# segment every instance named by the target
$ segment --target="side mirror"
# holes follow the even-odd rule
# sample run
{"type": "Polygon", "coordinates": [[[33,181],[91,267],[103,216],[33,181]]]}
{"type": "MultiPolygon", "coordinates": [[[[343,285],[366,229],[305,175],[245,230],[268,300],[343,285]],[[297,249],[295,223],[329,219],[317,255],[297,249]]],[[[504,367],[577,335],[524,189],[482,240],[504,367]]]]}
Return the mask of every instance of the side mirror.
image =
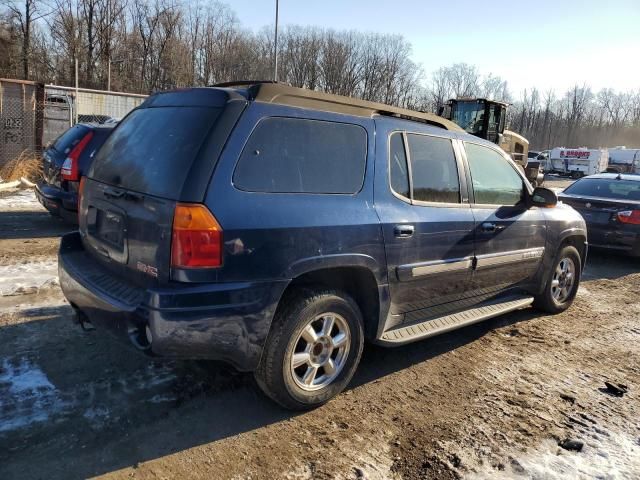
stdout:
{"type": "Polygon", "coordinates": [[[529,206],[535,206],[545,208],[551,208],[557,205],[558,199],[556,193],[552,190],[542,187],[536,187],[532,193],[529,198],[529,206]]]}

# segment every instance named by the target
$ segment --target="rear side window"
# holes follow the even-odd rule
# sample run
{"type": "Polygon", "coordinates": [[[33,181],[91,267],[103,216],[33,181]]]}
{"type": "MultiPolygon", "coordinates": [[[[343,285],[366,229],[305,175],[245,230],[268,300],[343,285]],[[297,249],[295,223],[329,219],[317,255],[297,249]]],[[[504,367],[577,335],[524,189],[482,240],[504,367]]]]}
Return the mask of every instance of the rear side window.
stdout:
{"type": "Polygon", "coordinates": [[[220,113],[221,109],[208,107],[161,107],[135,110],[114,130],[97,154],[89,176],[99,181],[131,190],[171,199],[178,199],[184,183],[204,141],[220,113]]]}
{"type": "Polygon", "coordinates": [[[88,128],[82,125],[76,125],[69,129],[57,138],[52,147],[57,151],[66,155],[78,144],[89,130],[88,128]]]}
{"type": "Polygon", "coordinates": [[[286,193],[308,193],[353,194],[361,189],[364,178],[367,150],[367,134],[365,129],[357,125],[323,121],[291,118],[272,117],[260,121],[251,135],[239,159],[233,178],[234,185],[241,190],[257,192],[286,193]]]}
{"type": "Polygon", "coordinates": [[[460,203],[460,190],[457,166],[451,139],[421,135],[407,134],[413,186],[413,199],[418,201],[444,203],[460,203]]]}
{"type": "Polygon", "coordinates": [[[397,132],[390,137],[390,172],[391,186],[392,190],[398,194],[407,198],[410,198],[410,190],[408,168],[404,145],[403,137],[401,133],[397,132]]]}

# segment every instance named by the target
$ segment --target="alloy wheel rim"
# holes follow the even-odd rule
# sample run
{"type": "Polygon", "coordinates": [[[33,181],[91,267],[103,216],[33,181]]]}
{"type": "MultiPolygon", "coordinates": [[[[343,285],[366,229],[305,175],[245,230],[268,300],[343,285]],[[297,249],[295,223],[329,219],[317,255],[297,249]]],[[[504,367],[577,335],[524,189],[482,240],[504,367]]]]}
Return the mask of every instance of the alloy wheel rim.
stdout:
{"type": "Polygon", "coordinates": [[[335,380],[345,366],[349,352],[351,336],[347,322],[340,314],[328,312],[319,315],[306,324],[294,342],[294,348],[289,362],[292,376],[294,381],[298,387],[306,391],[314,391],[324,388],[335,380]]]}
{"type": "Polygon", "coordinates": [[[575,280],[576,269],[573,260],[569,258],[563,258],[558,263],[553,276],[551,284],[551,291],[552,297],[557,304],[562,304],[568,299],[572,291],[575,280]]]}

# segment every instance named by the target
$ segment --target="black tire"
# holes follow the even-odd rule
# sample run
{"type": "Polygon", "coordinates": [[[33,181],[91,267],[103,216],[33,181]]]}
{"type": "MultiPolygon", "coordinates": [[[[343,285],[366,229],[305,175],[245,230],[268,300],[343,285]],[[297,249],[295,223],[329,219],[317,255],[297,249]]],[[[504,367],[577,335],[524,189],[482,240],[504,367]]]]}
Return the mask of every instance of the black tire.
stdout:
{"type": "MultiPolygon", "coordinates": [[[[546,275],[544,279],[545,283],[542,293],[534,297],[534,307],[545,312],[553,314],[559,313],[565,311],[572,303],[575,298],[579,285],[581,277],[581,267],[582,267],[580,255],[577,249],[572,246],[564,246],[556,256],[550,270],[546,275]],[[568,258],[572,263],[574,268],[574,279],[571,285],[567,290],[567,295],[562,298],[558,299],[554,297],[554,289],[553,280],[560,263],[568,258]]],[[[555,286],[556,290],[559,287],[555,286]]]]}
{"type": "MultiPolygon", "coordinates": [[[[358,306],[352,298],[343,292],[325,289],[303,289],[287,296],[279,307],[272,324],[268,338],[264,348],[260,364],[254,375],[258,384],[265,394],[285,408],[295,410],[303,410],[315,408],[325,403],[344,390],[352,378],[360,360],[364,343],[364,333],[362,315],[358,306]],[[313,391],[308,391],[300,387],[294,378],[296,373],[291,364],[293,355],[296,351],[302,332],[310,323],[319,322],[318,317],[329,312],[336,314],[340,319],[341,325],[349,330],[348,340],[343,343],[347,349],[344,353],[342,366],[331,383],[313,391]]],[[[305,363],[301,368],[309,368],[305,363]]],[[[323,375],[327,374],[323,369],[323,375]]]]}

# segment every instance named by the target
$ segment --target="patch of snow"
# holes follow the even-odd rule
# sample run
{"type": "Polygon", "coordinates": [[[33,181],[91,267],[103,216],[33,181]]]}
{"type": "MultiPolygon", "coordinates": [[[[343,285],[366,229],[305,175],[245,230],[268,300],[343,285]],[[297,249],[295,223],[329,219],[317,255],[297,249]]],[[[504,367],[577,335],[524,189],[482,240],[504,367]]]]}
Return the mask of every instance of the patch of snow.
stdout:
{"type": "Polygon", "coordinates": [[[42,370],[28,359],[21,358],[11,361],[3,358],[0,370],[0,432],[4,432],[17,429],[38,422],[43,422],[49,419],[52,414],[62,411],[65,405],[58,392],[42,370]]]}
{"type": "Polygon", "coordinates": [[[43,288],[58,284],[58,269],[56,260],[47,260],[49,261],[32,262],[12,265],[0,266],[0,296],[4,296],[19,295],[29,293],[34,293],[43,288]]]}
{"type": "Polygon", "coordinates": [[[0,196],[0,211],[45,211],[44,207],[38,202],[33,189],[21,189],[12,194],[0,196]]]}
{"type": "Polygon", "coordinates": [[[482,471],[465,477],[471,479],[520,479],[529,478],[551,480],[561,480],[569,478],[583,480],[594,479],[611,480],[635,478],[640,470],[640,444],[634,439],[624,434],[618,434],[608,431],[606,435],[599,435],[584,439],[585,444],[581,452],[572,452],[561,449],[553,440],[548,440],[539,445],[533,452],[514,457],[522,468],[513,469],[509,464],[504,471],[500,472],[487,467],[487,471],[482,471]]]}

